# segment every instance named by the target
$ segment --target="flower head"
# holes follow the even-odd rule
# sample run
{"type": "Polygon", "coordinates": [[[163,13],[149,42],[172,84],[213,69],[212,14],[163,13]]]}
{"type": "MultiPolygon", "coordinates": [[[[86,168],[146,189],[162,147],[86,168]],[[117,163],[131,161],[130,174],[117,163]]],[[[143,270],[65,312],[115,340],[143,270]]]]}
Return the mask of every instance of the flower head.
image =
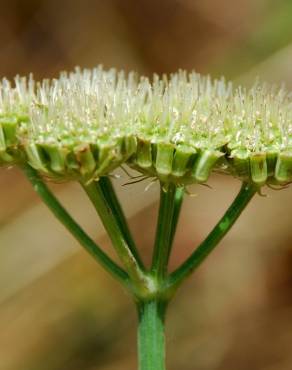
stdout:
{"type": "Polygon", "coordinates": [[[105,71],[100,67],[92,70],[76,70],[70,74],[62,73],[59,79],[34,83],[33,79],[16,78],[13,88],[7,80],[3,80],[0,89],[0,163],[28,161],[35,168],[48,176],[59,178],[83,178],[94,179],[106,174],[125,162],[146,175],[157,177],[162,181],[182,184],[206,182],[213,168],[262,186],[266,183],[286,184],[292,180],[292,95],[284,89],[257,83],[250,89],[235,88],[223,79],[212,81],[210,77],[181,71],[168,77],[154,76],[153,80],[131,73],[127,75],[113,70],[105,71]]]}

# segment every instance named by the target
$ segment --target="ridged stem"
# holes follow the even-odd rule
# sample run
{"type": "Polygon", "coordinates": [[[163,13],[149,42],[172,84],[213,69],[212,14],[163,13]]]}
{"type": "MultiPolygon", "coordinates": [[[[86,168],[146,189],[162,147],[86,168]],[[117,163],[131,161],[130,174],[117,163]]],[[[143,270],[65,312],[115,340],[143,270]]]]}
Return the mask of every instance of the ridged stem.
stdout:
{"type": "Polygon", "coordinates": [[[165,370],[165,329],[164,324],[166,307],[166,303],[155,300],[143,302],[138,304],[138,316],[139,320],[138,329],[138,356],[139,370],[165,370]]]}
{"type": "Polygon", "coordinates": [[[105,198],[109,206],[111,207],[113,216],[114,216],[126,241],[128,246],[140,267],[144,269],[144,265],[140,255],[137,249],[137,247],[131,233],[125,216],[122,208],[111,181],[109,177],[104,176],[99,179],[98,184],[102,190],[105,198]]]}
{"type": "Polygon", "coordinates": [[[160,200],[159,213],[158,215],[156,232],[154,248],[152,260],[151,273],[156,277],[158,281],[162,281],[167,273],[167,268],[168,262],[171,246],[174,236],[174,232],[173,230],[176,226],[177,221],[173,222],[174,211],[175,205],[175,200],[177,188],[174,184],[169,184],[165,189],[162,183],[160,186],[160,200]]]}
{"type": "Polygon", "coordinates": [[[49,189],[37,172],[37,171],[28,165],[23,166],[23,171],[35,190],[42,200],[52,212],[55,216],[65,227],[71,234],[93,257],[96,260],[115,278],[128,287],[129,285],[129,275],[105,254],[102,250],[85,232],[78,224],[68,213],[49,189]]]}
{"type": "Polygon", "coordinates": [[[233,202],[224,215],[207,237],[191,255],[186,261],[169,276],[167,283],[169,287],[176,288],[201,264],[231,228],[247,205],[257,191],[258,189],[254,185],[243,183],[241,189],[233,202]]]}
{"type": "Polygon", "coordinates": [[[131,250],[126,240],[125,236],[120,229],[120,225],[113,212],[114,212],[107,200],[104,194],[104,189],[101,188],[98,182],[84,183],[80,182],[96,210],[112,242],[112,244],[116,251],[124,267],[137,289],[137,293],[141,295],[148,294],[152,282],[147,276],[139,264],[131,250]]]}

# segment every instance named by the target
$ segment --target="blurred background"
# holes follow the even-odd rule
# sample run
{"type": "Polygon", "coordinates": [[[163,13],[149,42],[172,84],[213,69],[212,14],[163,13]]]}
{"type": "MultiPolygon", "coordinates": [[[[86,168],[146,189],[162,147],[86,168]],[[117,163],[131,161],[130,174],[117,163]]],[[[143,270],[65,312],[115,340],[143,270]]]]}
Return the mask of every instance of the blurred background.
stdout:
{"type": "MultiPolygon", "coordinates": [[[[106,67],[137,71],[150,76],[155,72],[170,73],[182,68],[229,78],[248,85],[258,76],[262,79],[292,86],[292,0],[122,0],[62,0],[0,0],[0,76],[12,77],[33,72],[36,78],[57,76],[60,70],[71,70],[74,66],[91,67],[102,64],[106,67]]],[[[135,339],[136,313],[128,296],[73,240],[40,202],[21,173],[14,169],[0,172],[0,370],[131,370],[136,368],[136,350],[135,339]]],[[[208,260],[181,289],[170,307],[167,328],[168,369],[199,370],[288,370],[292,368],[292,188],[276,192],[264,188],[264,197],[256,196],[233,229],[208,260]]],[[[170,268],[177,266],[204,237],[227,207],[240,185],[238,181],[215,175],[210,182],[211,188],[193,187],[186,198],[170,268]]],[[[145,261],[149,261],[157,209],[158,186],[154,184],[146,193],[147,182],[129,186],[120,186],[128,180],[123,173],[115,183],[145,261]]],[[[94,238],[113,256],[112,249],[93,210],[76,184],[51,185],[62,201],[94,238]]]]}

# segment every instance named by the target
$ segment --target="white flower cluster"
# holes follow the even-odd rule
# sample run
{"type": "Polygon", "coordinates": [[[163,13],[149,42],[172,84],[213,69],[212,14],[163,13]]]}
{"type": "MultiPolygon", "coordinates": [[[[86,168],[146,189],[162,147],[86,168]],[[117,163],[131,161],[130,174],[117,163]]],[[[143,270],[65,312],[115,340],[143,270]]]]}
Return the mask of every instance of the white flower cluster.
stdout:
{"type": "MultiPolygon", "coordinates": [[[[273,176],[281,156],[292,156],[292,95],[283,88],[256,83],[251,89],[235,88],[223,79],[213,81],[207,76],[181,71],[170,76],[155,77],[151,80],[132,73],[117,72],[113,70],[105,71],[99,67],[92,70],[76,70],[70,74],[62,73],[58,79],[35,82],[31,76],[27,79],[17,77],[13,85],[4,79],[0,85],[0,162],[28,160],[31,165],[43,172],[74,176],[84,172],[90,177],[98,177],[126,161],[135,168],[152,176],[158,176],[162,181],[189,182],[205,182],[214,166],[228,167],[227,172],[264,184],[273,176]],[[262,167],[266,168],[257,181],[258,172],[262,167]]],[[[291,168],[285,168],[288,177],[291,168]]]]}

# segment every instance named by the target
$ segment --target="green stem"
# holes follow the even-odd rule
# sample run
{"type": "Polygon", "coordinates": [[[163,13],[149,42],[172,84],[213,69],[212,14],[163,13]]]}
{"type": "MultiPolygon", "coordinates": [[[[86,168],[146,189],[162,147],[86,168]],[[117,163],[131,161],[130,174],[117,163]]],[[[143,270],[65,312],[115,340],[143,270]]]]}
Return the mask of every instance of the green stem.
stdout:
{"type": "Polygon", "coordinates": [[[224,215],[208,236],[182,265],[169,276],[167,285],[171,288],[176,288],[200,265],[226,234],[230,229],[238,218],[249,202],[257,191],[257,188],[244,182],[239,193],[224,215]]]}
{"type": "Polygon", "coordinates": [[[129,278],[128,274],[107,256],[102,250],[84,231],[68,213],[52,193],[35,170],[27,164],[23,169],[26,176],[31,183],[34,189],[43,201],[45,203],[55,216],[75,238],[104,268],[106,270],[115,278],[117,279],[127,286],[129,285],[129,278]]]}
{"type": "Polygon", "coordinates": [[[174,201],[174,206],[172,223],[170,241],[170,248],[168,258],[169,258],[175,235],[180,214],[184,196],[185,191],[184,187],[183,187],[176,188],[176,189],[174,201]]]}
{"type": "Polygon", "coordinates": [[[140,267],[144,268],[144,265],[142,261],[131,233],[128,226],[125,216],[119,201],[116,194],[115,190],[109,177],[103,175],[99,181],[100,188],[102,189],[104,196],[108,204],[111,208],[113,216],[114,216],[127,243],[132,253],[140,267]]]}
{"type": "Polygon", "coordinates": [[[81,184],[95,208],[110,238],[115,249],[127,272],[141,295],[148,292],[150,288],[148,284],[152,285],[144,271],[139,265],[135,257],[130,249],[120,228],[115,216],[105,197],[102,189],[98,183],[92,182],[88,184],[81,183],[81,184]]]}
{"type": "Polygon", "coordinates": [[[166,303],[153,300],[154,301],[143,302],[139,303],[138,308],[139,325],[138,326],[138,354],[139,370],[165,370],[165,341],[164,324],[166,307],[166,303]]]}
{"type": "Polygon", "coordinates": [[[174,184],[169,184],[165,190],[161,183],[160,192],[160,202],[156,233],[154,249],[152,261],[151,271],[158,281],[162,281],[167,272],[167,267],[171,246],[174,235],[173,227],[176,227],[176,223],[177,222],[173,223],[174,208],[175,205],[176,187],[174,184]]]}

